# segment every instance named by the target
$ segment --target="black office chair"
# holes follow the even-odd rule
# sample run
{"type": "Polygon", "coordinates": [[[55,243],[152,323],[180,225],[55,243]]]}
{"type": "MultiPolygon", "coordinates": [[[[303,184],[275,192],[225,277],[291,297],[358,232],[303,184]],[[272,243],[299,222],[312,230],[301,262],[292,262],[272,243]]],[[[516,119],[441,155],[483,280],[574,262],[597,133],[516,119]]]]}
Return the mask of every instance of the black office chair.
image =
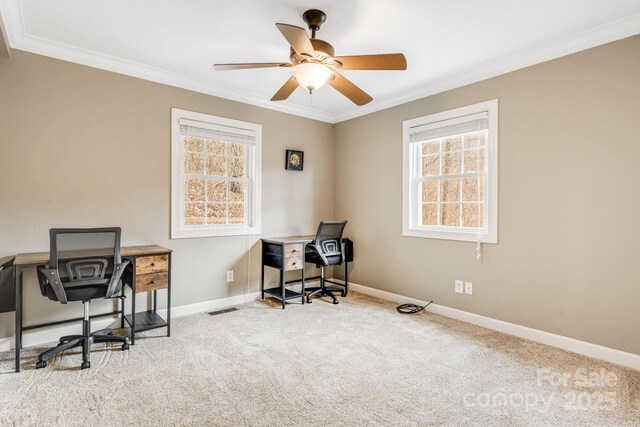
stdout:
{"type": "Polygon", "coordinates": [[[336,283],[326,278],[324,268],[330,265],[340,265],[346,261],[346,251],[342,236],[347,221],[322,221],[318,228],[315,240],[306,245],[305,258],[306,263],[316,264],[316,267],[321,269],[320,287],[311,287],[306,289],[309,293],[307,297],[307,302],[312,303],[311,298],[317,295],[323,296],[326,295],[331,297],[334,304],[340,303],[333,292],[341,292],[342,297],[346,296],[345,290],[326,287],[326,283],[336,283]]]}
{"type": "Polygon", "coordinates": [[[113,335],[111,329],[104,329],[92,333],[90,325],[89,304],[92,299],[105,298],[113,298],[115,294],[121,291],[123,285],[121,277],[129,262],[128,260],[122,261],[120,253],[120,241],[121,229],[117,227],[109,228],[74,229],[50,229],[50,260],[48,265],[38,267],[38,276],[42,295],[64,304],[70,301],[82,301],[84,307],[83,330],[82,335],[61,336],[58,346],[40,354],[35,368],[44,368],[47,364],[46,359],[74,347],[82,346],[83,352],[82,370],[90,367],[90,348],[93,343],[113,342],[122,343],[122,350],[129,350],[129,342],[127,337],[113,335]]]}

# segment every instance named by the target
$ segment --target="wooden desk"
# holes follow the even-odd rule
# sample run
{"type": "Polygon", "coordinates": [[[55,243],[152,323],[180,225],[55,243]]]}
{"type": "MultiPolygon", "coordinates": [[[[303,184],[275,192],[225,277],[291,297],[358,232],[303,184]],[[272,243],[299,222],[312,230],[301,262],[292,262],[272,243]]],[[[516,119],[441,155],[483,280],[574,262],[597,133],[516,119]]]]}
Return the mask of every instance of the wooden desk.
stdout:
{"type": "MultiPolygon", "coordinates": [[[[171,276],[171,249],[156,245],[121,247],[121,258],[130,260],[130,265],[122,276],[123,284],[120,296],[120,310],[94,315],[90,318],[120,315],[122,329],[127,321],[131,328],[131,344],[135,344],[135,333],[167,326],[167,336],[170,336],[171,276]],[[135,295],[140,292],[153,291],[153,309],[145,312],[136,313],[135,302],[135,295]],[[157,314],[157,291],[161,289],[167,289],[167,317],[166,321],[157,314]],[[124,297],[127,284],[133,291],[131,315],[125,315],[124,297]]],[[[16,355],[15,368],[16,372],[20,372],[20,354],[22,347],[22,332],[27,330],[82,320],[81,318],[24,326],[22,317],[23,307],[23,285],[22,274],[24,269],[49,263],[49,252],[19,254],[14,259],[15,307],[16,314],[15,327],[15,345],[16,355]]],[[[103,251],[99,250],[65,251],[59,253],[59,260],[86,258],[109,255],[103,251]]]]}
{"type": "MultiPolygon", "coordinates": [[[[261,295],[263,300],[266,294],[280,300],[284,310],[286,301],[300,298],[303,305],[305,301],[305,281],[319,278],[319,276],[306,278],[304,257],[306,246],[315,239],[315,235],[296,236],[269,238],[262,238],[261,295]],[[271,267],[280,271],[279,287],[265,289],[264,283],[265,275],[265,267],[271,267]],[[301,279],[286,281],[285,276],[286,271],[297,271],[301,270],[301,279]],[[285,288],[288,284],[301,283],[301,293],[285,288]]],[[[345,297],[348,290],[346,283],[348,283],[348,263],[353,261],[353,242],[347,238],[343,238],[346,244],[345,275],[345,284],[338,283],[327,279],[326,281],[345,288],[343,293],[345,297]]]]}

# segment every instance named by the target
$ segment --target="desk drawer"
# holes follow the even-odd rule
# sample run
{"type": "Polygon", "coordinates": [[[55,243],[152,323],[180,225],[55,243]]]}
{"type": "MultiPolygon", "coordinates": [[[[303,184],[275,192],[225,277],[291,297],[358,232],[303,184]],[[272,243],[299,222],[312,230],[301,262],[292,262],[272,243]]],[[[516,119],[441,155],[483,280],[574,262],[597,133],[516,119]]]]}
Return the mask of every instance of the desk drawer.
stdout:
{"type": "Polygon", "coordinates": [[[303,245],[301,244],[293,244],[289,245],[285,245],[285,257],[291,257],[298,256],[298,257],[302,255],[303,245]]]}
{"type": "Polygon", "coordinates": [[[136,275],[148,274],[153,273],[164,272],[168,271],[168,255],[160,255],[156,256],[152,256],[138,257],[136,260],[136,275]]]}
{"type": "Polygon", "coordinates": [[[303,267],[302,257],[300,256],[298,257],[293,257],[285,258],[285,271],[289,271],[302,269],[303,267]]]}
{"type": "Polygon", "coordinates": [[[168,272],[162,272],[158,273],[154,273],[148,274],[136,275],[136,291],[137,293],[168,288],[168,272]]]}

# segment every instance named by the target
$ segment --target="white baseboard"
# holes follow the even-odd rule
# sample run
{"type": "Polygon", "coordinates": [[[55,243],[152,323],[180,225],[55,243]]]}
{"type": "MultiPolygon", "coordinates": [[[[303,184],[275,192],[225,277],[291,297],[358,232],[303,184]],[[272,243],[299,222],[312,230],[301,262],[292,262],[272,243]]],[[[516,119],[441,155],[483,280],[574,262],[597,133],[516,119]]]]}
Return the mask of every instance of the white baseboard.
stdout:
{"type": "MultiPolygon", "coordinates": [[[[571,338],[507,322],[433,303],[428,307],[428,311],[444,316],[473,324],[547,345],[631,368],[640,371],[640,355],[634,354],[571,338]]],[[[428,302],[349,282],[349,289],[358,292],[389,301],[400,303],[412,303],[424,305],[428,302]]]]}
{"type": "MultiPolygon", "coordinates": [[[[198,313],[227,308],[233,306],[257,300],[260,296],[260,292],[254,292],[252,293],[239,295],[186,305],[176,307],[172,307],[171,314],[172,318],[198,313]]],[[[81,333],[81,323],[64,326],[54,327],[45,329],[30,331],[23,334],[23,347],[29,347],[57,341],[61,336],[81,333]]],[[[120,321],[118,316],[112,318],[96,319],[92,320],[92,330],[97,330],[111,327],[116,328],[120,326],[120,321]]],[[[15,336],[0,339],[0,351],[7,351],[15,348],[15,336]]],[[[166,309],[161,309],[157,311],[161,316],[166,317],[166,309]]]]}

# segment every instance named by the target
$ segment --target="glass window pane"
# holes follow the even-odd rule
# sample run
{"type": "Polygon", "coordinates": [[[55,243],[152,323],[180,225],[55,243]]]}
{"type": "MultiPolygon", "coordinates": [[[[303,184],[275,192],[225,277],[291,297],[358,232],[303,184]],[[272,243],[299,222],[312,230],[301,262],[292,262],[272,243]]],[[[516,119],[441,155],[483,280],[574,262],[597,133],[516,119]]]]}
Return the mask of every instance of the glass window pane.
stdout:
{"type": "Polygon", "coordinates": [[[460,197],[459,179],[446,179],[440,181],[441,185],[441,190],[440,195],[441,201],[447,202],[448,201],[459,201],[460,197]]]}
{"type": "Polygon", "coordinates": [[[184,172],[187,174],[203,174],[204,170],[204,154],[185,153],[184,164],[184,172]]]}
{"type": "Polygon", "coordinates": [[[442,174],[444,175],[453,174],[457,174],[461,173],[461,152],[459,151],[457,152],[443,153],[442,168],[442,174]]]}
{"type": "Polygon", "coordinates": [[[434,176],[440,174],[440,159],[439,155],[430,155],[422,157],[422,176],[434,176]]]}
{"type": "Polygon", "coordinates": [[[422,202],[438,202],[438,189],[439,181],[422,181],[422,202]]]}
{"type": "Polygon", "coordinates": [[[244,188],[245,184],[242,182],[229,182],[229,202],[245,202],[245,193],[244,188]]]}
{"type": "Polygon", "coordinates": [[[224,156],[212,155],[207,155],[207,161],[206,174],[210,176],[226,176],[226,161],[224,156]]]}
{"type": "Polygon", "coordinates": [[[479,218],[478,227],[483,228],[484,228],[484,203],[480,202],[482,203],[479,203],[479,218]]]}
{"type": "Polygon", "coordinates": [[[201,179],[185,179],[185,202],[201,202],[205,200],[205,180],[201,179]]]}
{"type": "Polygon", "coordinates": [[[462,136],[453,136],[455,137],[450,137],[445,139],[443,142],[443,151],[448,151],[461,150],[462,142],[462,136]]]}
{"type": "Polygon", "coordinates": [[[229,203],[229,224],[240,224],[244,223],[244,203],[229,203]]]}
{"type": "Polygon", "coordinates": [[[485,178],[483,177],[479,177],[478,188],[479,186],[478,194],[479,200],[483,201],[484,199],[484,194],[485,178]]]}
{"type": "Polygon", "coordinates": [[[208,203],[207,206],[207,224],[226,224],[226,203],[208,203]]]}
{"type": "Polygon", "coordinates": [[[479,203],[462,203],[462,225],[465,227],[479,227],[479,203]]]}
{"type": "Polygon", "coordinates": [[[212,140],[207,140],[206,143],[207,153],[210,154],[224,155],[225,153],[225,143],[220,141],[212,140]]]}
{"type": "Polygon", "coordinates": [[[423,206],[422,213],[422,225],[431,225],[436,226],[438,225],[437,210],[437,204],[433,203],[423,203],[422,208],[423,206]]]}
{"type": "Polygon", "coordinates": [[[477,201],[479,196],[479,178],[463,178],[462,181],[462,201],[477,201]]]}
{"type": "Polygon", "coordinates": [[[205,203],[185,203],[184,209],[185,221],[185,225],[190,225],[205,224],[205,203]]]}
{"type": "Polygon", "coordinates": [[[222,180],[207,180],[207,202],[226,202],[227,196],[227,182],[222,180]]]}
{"type": "Polygon", "coordinates": [[[427,141],[422,143],[422,154],[425,155],[434,154],[438,154],[440,149],[440,144],[439,140],[435,140],[431,141],[427,141]]]}
{"type": "Polygon", "coordinates": [[[483,172],[486,170],[485,157],[486,150],[481,149],[481,150],[478,151],[478,171],[483,172]]]}
{"type": "Polygon", "coordinates": [[[471,150],[464,150],[464,173],[471,172],[478,172],[478,154],[479,152],[476,148],[471,150]]]}
{"type": "Polygon", "coordinates": [[[185,136],[183,140],[185,151],[202,152],[204,151],[204,140],[200,138],[195,137],[185,136]]]}
{"type": "Polygon", "coordinates": [[[227,145],[228,151],[228,155],[231,156],[238,156],[243,157],[245,153],[245,146],[244,144],[232,143],[228,143],[227,145]]]}
{"type": "Polygon", "coordinates": [[[228,158],[229,172],[228,176],[233,177],[243,177],[245,173],[245,163],[244,158],[228,158]]]}
{"type": "Polygon", "coordinates": [[[456,227],[460,225],[460,203],[444,203],[440,205],[440,216],[441,218],[440,225],[445,226],[452,226],[456,227]]]}

